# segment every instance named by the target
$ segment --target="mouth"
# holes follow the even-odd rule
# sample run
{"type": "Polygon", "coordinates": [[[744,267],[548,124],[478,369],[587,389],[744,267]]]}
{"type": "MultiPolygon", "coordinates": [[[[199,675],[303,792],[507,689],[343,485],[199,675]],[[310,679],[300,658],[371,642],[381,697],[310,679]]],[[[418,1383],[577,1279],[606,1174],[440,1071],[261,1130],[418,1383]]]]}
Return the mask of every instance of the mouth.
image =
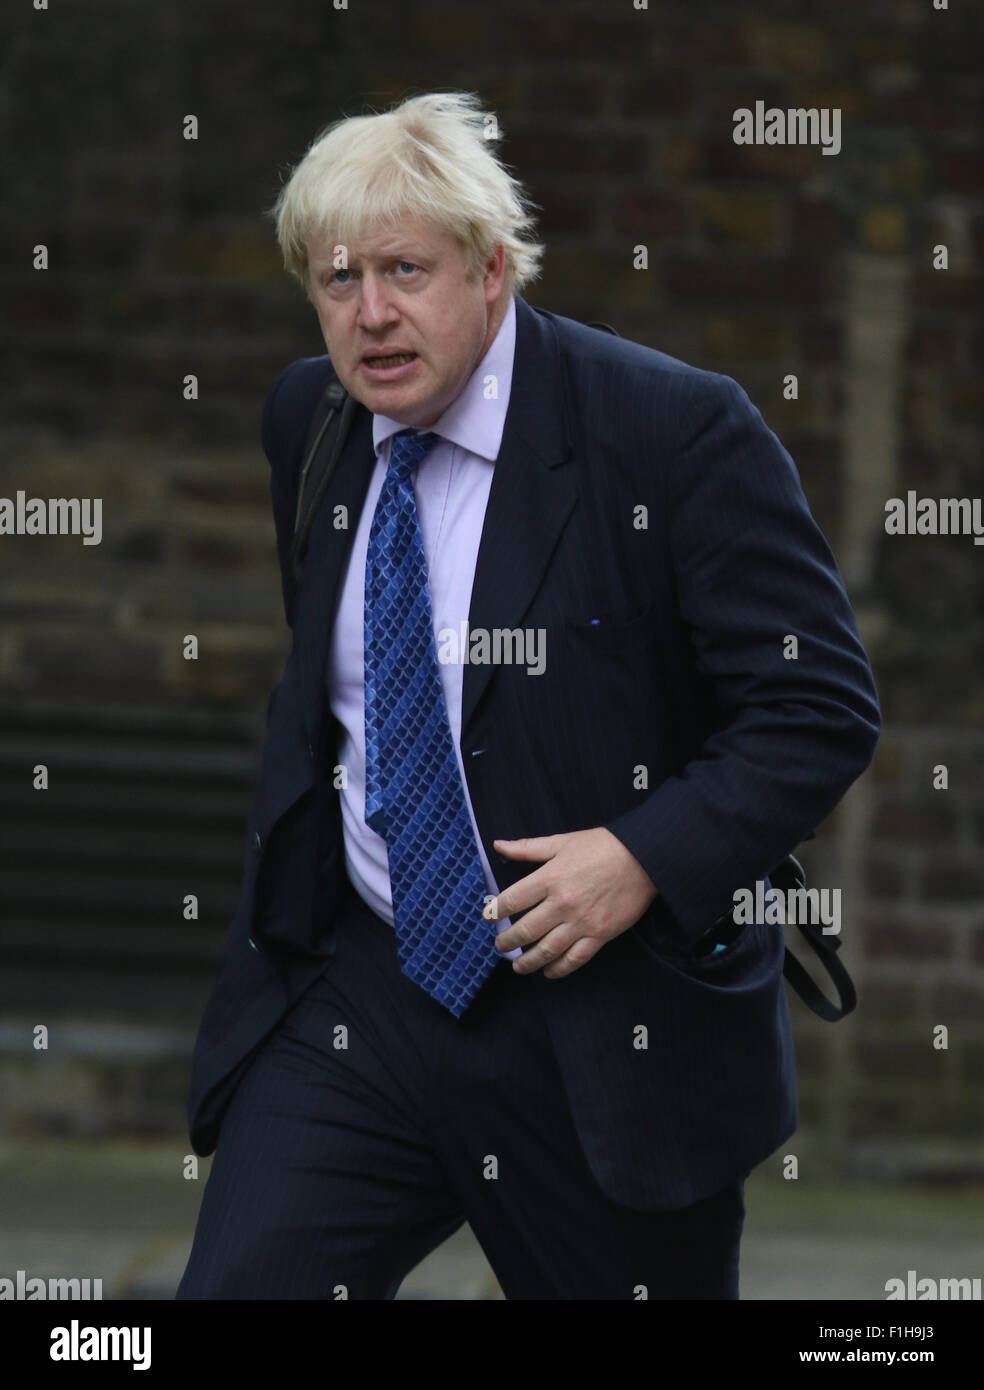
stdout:
{"type": "Polygon", "coordinates": [[[409,377],[416,373],[418,357],[414,352],[394,352],[364,356],[360,365],[361,374],[369,383],[386,384],[402,381],[405,377],[409,377]]]}
{"type": "Polygon", "coordinates": [[[410,352],[393,352],[374,356],[368,356],[363,357],[363,363],[374,369],[378,369],[402,365],[414,360],[417,354],[410,352]]]}

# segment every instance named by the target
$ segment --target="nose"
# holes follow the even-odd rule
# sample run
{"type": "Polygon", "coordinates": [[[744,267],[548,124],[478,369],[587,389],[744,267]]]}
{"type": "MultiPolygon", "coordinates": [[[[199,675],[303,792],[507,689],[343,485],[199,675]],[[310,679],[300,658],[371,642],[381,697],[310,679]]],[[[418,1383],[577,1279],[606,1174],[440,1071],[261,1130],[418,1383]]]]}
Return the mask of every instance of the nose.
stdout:
{"type": "Polygon", "coordinates": [[[385,280],[371,273],[367,273],[362,276],[358,316],[358,326],[369,331],[376,331],[394,322],[398,316],[395,306],[389,296],[385,280]]]}

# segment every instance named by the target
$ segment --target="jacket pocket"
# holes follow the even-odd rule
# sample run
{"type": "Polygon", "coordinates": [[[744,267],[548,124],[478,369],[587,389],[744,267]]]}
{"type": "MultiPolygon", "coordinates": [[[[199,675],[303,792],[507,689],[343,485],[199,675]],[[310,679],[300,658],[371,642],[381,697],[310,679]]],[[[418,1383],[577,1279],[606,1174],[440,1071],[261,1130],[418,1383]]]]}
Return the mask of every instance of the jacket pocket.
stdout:
{"type": "Polygon", "coordinates": [[[631,649],[655,642],[656,634],[653,618],[653,604],[647,604],[644,608],[607,614],[599,613],[595,622],[589,618],[581,620],[568,620],[565,625],[567,630],[584,649],[598,651],[631,649]]]}

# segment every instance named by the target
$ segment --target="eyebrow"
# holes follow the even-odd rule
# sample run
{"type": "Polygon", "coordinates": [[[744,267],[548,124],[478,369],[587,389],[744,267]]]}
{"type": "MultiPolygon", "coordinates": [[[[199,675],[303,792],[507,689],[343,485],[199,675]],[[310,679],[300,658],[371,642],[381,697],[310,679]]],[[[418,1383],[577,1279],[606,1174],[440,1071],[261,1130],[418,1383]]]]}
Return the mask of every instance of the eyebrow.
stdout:
{"type": "MultiPolygon", "coordinates": [[[[369,258],[385,262],[406,259],[414,261],[428,259],[428,253],[419,243],[401,243],[395,249],[379,251],[369,258]]],[[[322,258],[311,258],[310,263],[312,268],[319,271],[326,268],[333,268],[333,255],[330,253],[322,258]]],[[[349,265],[360,260],[358,254],[349,254],[349,265]]],[[[344,243],[334,243],[332,251],[338,246],[344,243]]]]}

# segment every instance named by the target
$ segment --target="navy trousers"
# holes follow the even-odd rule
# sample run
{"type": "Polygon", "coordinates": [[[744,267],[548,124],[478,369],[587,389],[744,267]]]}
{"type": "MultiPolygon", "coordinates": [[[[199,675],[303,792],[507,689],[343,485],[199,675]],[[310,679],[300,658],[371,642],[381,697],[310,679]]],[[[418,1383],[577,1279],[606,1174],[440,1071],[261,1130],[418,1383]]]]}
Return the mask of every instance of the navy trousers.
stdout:
{"type": "Polygon", "coordinates": [[[399,971],[394,931],[350,888],[336,923],[336,957],[264,1041],[233,1095],[222,1125],[178,1299],[393,1299],[407,1273],[467,1220],[508,1299],[736,1299],[744,1202],[742,1180],[685,1209],[653,1213],[621,1206],[601,1191],[582,1154],[538,1000],[541,989],[563,989],[565,981],[518,975],[501,962],[460,1021],[399,971]]]}

